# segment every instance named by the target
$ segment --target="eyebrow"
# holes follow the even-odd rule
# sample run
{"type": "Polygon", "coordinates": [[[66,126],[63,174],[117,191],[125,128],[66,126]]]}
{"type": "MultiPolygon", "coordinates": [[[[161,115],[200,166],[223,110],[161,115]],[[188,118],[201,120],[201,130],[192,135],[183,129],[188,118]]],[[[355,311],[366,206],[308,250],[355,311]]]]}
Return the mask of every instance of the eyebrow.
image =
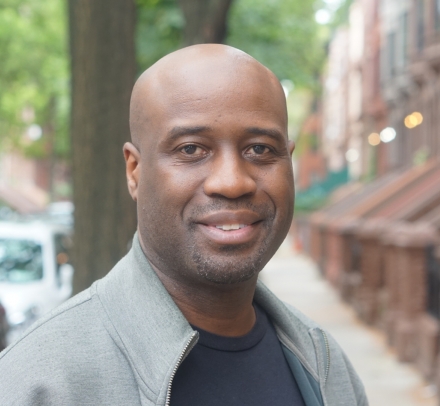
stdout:
{"type": "MultiPolygon", "coordinates": [[[[172,141],[182,136],[189,135],[194,135],[199,134],[203,132],[207,132],[212,130],[212,128],[208,126],[190,126],[188,127],[184,126],[176,126],[169,131],[168,136],[168,140],[172,141]]],[[[247,127],[244,132],[255,135],[264,135],[279,141],[281,139],[282,141],[285,137],[280,131],[276,129],[256,127],[247,127]]]]}
{"type": "Polygon", "coordinates": [[[278,141],[281,139],[284,141],[285,137],[279,130],[275,129],[266,128],[254,127],[250,127],[246,129],[246,132],[251,134],[258,135],[265,135],[270,137],[278,141]]]}
{"type": "Polygon", "coordinates": [[[187,135],[194,135],[211,130],[211,128],[207,126],[192,126],[188,127],[178,126],[170,130],[168,134],[168,137],[170,141],[174,140],[182,136],[187,135]]]}

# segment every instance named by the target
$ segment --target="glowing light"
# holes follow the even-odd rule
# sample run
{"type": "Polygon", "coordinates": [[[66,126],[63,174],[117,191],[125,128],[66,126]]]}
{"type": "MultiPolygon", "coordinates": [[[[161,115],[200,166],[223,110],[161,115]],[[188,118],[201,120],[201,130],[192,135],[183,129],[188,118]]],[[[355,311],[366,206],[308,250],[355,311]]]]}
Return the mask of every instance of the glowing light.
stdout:
{"type": "Polygon", "coordinates": [[[368,136],[368,141],[370,145],[375,146],[379,145],[381,141],[380,136],[378,133],[373,133],[368,136]]]}
{"type": "Polygon", "coordinates": [[[346,155],[346,160],[351,163],[356,162],[359,158],[359,153],[357,149],[352,148],[347,151],[345,157],[346,155]]]}
{"type": "Polygon", "coordinates": [[[417,126],[417,122],[416,118],[412,115],[408,115],[405,119],[404,123],[406,127],[411,129],[417,126]]]}
{"type": "Polygon", "coordinates": [[[326,9],[319,9],[315,14],[315,19],[318,24],[324,25],[328,24],[331,20],[331,18],[332,16],[330,11],[326,9]]]}
{"type": "Polygon", "coordinates": [[[423,120],[423,115],[419,112],[415,112],[411,114],[413,115],[412,116],[417,120],[418,124],[418,125],[422,124],[423,120]]]}
{"type": "Polygon", "coordinates": [[[404,123],[407,128],[412,129],[416,127],[421,124],[422,124],[423,120],[423,115],[419,112],[413,112],[413,113],[405,117],[404,123]]]}
{"type": "Polygon", "coordinates": [[[39,125],[35,124],[31,124],[33,125],[30,125],[27,131],[28,138],[33,141],[36,141],[40,139],[43,133],[42,129],[39,125]]]}
{"type": "Polygon", "coordinates": [[[387,143],[393,141],[396,137],[397,134],[395,129],[391,127],[388,127],[381,131],[380,136],[380,140],[385,143],[387,143]]]}

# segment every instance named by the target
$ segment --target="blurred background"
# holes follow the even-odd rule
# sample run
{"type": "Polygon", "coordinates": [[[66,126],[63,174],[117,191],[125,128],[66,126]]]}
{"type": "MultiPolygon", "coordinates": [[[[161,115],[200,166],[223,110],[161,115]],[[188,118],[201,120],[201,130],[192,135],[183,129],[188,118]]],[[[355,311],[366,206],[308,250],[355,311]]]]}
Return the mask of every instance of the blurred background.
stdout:
{"type": "Polygon", "coordinates": [[[370,364],[372,351],[381,355],[362,376],[375,405],[434,405],[440,377],[440,236],[440,0],[4,0],[0,2],[0,348],[16,339],[34,320],[104,275],[129,248],[136,225],[135,207],[127,192],[121,145],[129,140],[128,111],[131,88],[139,74],[164,55],[183,46],[199,43],[225,43],[244,50],[274,71],[284,88],[289,111],[289,137],[295,141],[296,215],[279,260],[264,277],[275,288],[286,276],[280,269],[302,269],[311,279],[289,282],[292,290],[284,293],[289,302],[299,285],[309,296],[304,312],[310,304],[333,334],[354,329],[346,342],[369,342],[352,351],[358,365],[370,364]],[[335,323],[319,288],[324,282],[327,296],[335,295],[333,312],[352,314],[341,324],[335,323]],[[397,377],[392,383],[383,379],[384,375],[397,377]]]}

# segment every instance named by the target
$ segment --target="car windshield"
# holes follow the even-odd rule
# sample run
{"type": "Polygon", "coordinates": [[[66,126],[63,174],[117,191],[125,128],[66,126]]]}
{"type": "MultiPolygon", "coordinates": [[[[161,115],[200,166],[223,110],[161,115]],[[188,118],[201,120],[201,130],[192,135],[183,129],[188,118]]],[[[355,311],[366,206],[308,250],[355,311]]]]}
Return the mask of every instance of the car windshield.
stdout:
{"type": "Polygon", "coordinates": [[[42,249],[41,245],[31,240],[13,239],[4,239],[0,238],[0,282],[24,283],[42,279],[43,274],[42,259],[42,249]]]}

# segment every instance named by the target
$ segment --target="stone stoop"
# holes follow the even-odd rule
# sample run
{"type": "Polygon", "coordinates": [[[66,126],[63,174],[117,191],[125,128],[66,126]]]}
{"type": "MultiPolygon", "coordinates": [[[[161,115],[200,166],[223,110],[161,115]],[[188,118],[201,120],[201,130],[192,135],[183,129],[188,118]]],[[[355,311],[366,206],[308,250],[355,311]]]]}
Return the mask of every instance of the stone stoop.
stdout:
{"type": "Polygon", "coordinates": [[[415,362],[417,358],[418,348],[417,341],[419,329],[418,322],[418,318],[410,318],[402,317],[397,319],[395,325],[395,346],[397,354],[399,361],[404,362],[415,362]]]}
{"type": "Polygon", "coordinates": [[[364,286],[360,286],[357,290],[356,296],[354,297],[352,302],[355,309],[360,318],[364,322],[369,325],[374,325],[377,321],[378,317],[378,295],[376,289],[364,286]]]}
{"type": "Polygon", "coordinates": [[[418,335],[417,339],[418,343],[418,351],[416,359],[416,365],[426,380],[431,381],[435,379],[436,367],[436,360],[439,348],[440,328],[439,321],[429,314],[425,314],[420,317],[418,324],[418,335]]]}

